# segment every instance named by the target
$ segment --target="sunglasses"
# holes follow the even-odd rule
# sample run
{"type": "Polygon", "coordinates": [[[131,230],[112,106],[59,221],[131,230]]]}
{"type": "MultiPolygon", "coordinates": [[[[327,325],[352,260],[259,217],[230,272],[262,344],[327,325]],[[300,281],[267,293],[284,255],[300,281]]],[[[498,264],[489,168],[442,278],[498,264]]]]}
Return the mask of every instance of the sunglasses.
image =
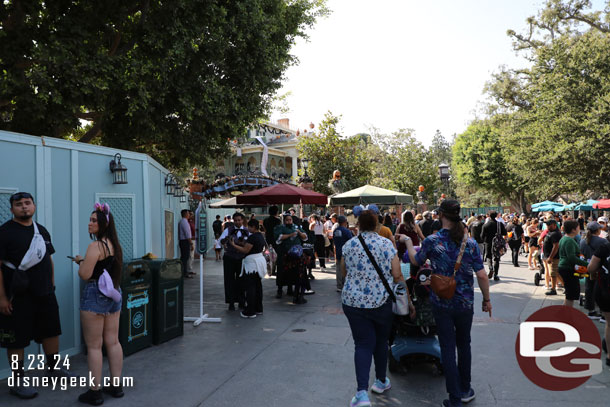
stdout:
{"type": "Polygon", "coordinates": [[[30,199],[33,201],[34,201],[33,197],[30,193],[24,192],[17,192],[11,196],[9,200],[11,204],[15,201],[18,201],[24,199],[30,199]]]}

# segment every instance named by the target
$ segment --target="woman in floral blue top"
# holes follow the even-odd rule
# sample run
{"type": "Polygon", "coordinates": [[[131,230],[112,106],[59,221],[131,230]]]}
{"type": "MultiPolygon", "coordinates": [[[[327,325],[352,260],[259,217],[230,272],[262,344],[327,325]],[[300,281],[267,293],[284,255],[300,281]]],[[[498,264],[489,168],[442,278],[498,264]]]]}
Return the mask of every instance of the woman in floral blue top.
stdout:
{"type": "MultiPolygon", "coordinates": [[[[388,343],[393,318],[392,303],[380,277],[366,253],[358,237],[347,240],[342,249],[341,269],[345,278],[345,282],[342,292],[343,310],[349,322],[355,345],[355,362],[357,381],[357,393],[350,403],[351,407],[371,406],[367,393],[371,361],[374,357],[376,378],[371,390],[377,393],[382,393],[391,387],[390,382],[386,375],[388,343]]],[[[391,241],[378,235],[375,231],[378,223],[377,215],[368,209],[359,214],[358,220],[360,233],[387,281],[404,281],[401,271],[396,249],[391,241]]],[[[413,314],[415,308],[410,304],[413,314]]]]}
{"type": "MultiPolygon", "coordinates": [[[[450,300],[441,299],[432,291],[431,298],[441,351],[443,367],[449,399],[443,401],[443,406],[458,406],[471,401],[475,398],[474,390],[470,387],[471,375],[471,359],[470,334],[473,317],[474,288],[473,273],[476,273],[478,284],[483,295],[482,310],[491,316],[491,306],[489,292],[489,281],[482,260],[478,245],[474,239],[468,238],[460,267],[455,275],[456,289],[454,296],[450,300]],[[457,345],[458,364],[454,356],[457,345]]],[[[455,266],[466,229],[460,218],[460,204],[454,200],[443,200],[439,209],[442,228],[437,234],[430,235],[424,240],[418,253],[414,249],[412,241],[405,235],[399,235],[399,242],[406,243],[411,265],[422,265],[429,259],[434,273],[449,276],[453,275],[455,266]]]]}

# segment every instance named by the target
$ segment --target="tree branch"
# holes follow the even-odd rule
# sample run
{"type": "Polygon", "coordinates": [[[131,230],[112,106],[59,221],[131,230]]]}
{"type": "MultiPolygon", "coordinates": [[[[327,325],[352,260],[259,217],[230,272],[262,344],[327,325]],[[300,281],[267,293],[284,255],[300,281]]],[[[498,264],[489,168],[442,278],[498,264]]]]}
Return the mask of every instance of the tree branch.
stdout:
{"type": "Polygon", "coordinates": [[[83,120],[96,121],[100,119],[102,114],[99,112],[78,112],[77,114],[76,112],[76,117],[83,120]]]}
{"type": "Polygon", "coordinates": [[[88,143],[96,137],[101,133],[101,125],[102,121],[101,119],[96,121],[94,125],[78,140],[78,142],[87,143],[88,143]]]}

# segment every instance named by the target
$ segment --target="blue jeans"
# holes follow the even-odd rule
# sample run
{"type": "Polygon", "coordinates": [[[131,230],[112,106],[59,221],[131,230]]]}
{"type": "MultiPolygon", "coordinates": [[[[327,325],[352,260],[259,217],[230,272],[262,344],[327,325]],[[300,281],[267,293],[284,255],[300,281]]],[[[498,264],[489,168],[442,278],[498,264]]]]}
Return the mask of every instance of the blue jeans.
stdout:
{"type": "Polygon", "coordinates": [[[446,383],[446,389],[449,394],[449,399],[452,406],[462,406],[461,399],[462,395],[470,390],[471,374],[471,337],[470,335],[473,317],[473,310],[442,308],[434,305],[433,312],[437,327],[438,338],[440,343],[442,362],[446,383]],[[457,362],[456,364],[455,352],[457,346],[457,362]]]}
{"type": "Polygon", "coordinates": [[[380,307],[371,309],[359,308],[343,305],[343,310],[348,320],[354,340],[355,348],[355,353],[354,358],[357,382],[357,390],[368,390],[368,386],[371,363],[371,359],[374,358],[375,366],[376,378],[385,383],[388,352],[388,340],[392,326],[393,317],[392,308],[392,302],[390,300],[380,307]]]}

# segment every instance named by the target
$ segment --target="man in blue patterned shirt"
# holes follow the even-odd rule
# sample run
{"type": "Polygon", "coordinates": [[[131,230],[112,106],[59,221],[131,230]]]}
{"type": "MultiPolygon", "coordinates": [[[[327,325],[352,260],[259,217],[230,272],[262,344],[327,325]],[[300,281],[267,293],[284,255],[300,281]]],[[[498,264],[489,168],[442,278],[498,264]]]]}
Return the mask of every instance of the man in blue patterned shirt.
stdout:
{"type": "MultiPolygon", "coordinates": [[[[465,248],[460,267],[455,274],[456,288],[454,296],[448,300],[439,298],[433,291],[431,297],[441,351],[442,360],[446,381],[446,388],[450,398],[442,402],[445,407],[460,406],[473,400],[476,395],[470,385],[471,377],[471,360],[470,333],[473,319],[474,285],[473,273],[476,273],[479,286],[483,295],[482,311],[491,313],[492,306],[490,302],[488,277],[484,267],[478,245],[474,239],[470,238],[466,242],[465,248]],[[458,362],[456,364],[455,351],[457,346],[458,362]]],[[[462,241],[465,237],[466,229],[460,218],[460,204],[454,200],[444,200],[439,209],[442,228],[437,234],[430,235],[424,240],[418,254],[414,249],[411,239],[405,235],[399,235],[399,241],[406,244],[411,264],[418,266],[429,260],[434,274],[453,276],[462,241]]]]}

